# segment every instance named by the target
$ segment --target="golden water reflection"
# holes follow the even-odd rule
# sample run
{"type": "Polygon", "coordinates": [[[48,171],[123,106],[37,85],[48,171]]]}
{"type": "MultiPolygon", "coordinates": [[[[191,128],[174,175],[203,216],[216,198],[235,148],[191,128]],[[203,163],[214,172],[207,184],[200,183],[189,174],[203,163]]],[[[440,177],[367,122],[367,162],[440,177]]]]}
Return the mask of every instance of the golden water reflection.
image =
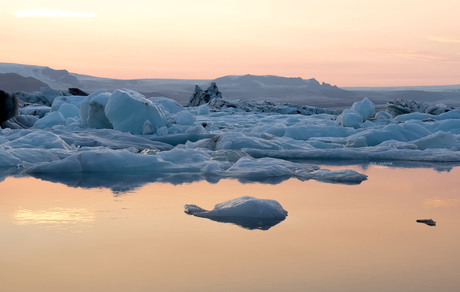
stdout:
{"type": "Polygon", "coordinates": [[[95,221],[95,217],[93,212],[89,210],[82,208],[49,208],[51,209],[40,210],[20,209],[16,210],[13,215],[16,225],[27,225],[34,224],[45,225],[49,227],[55,227],[59,228],[74,224],[91,222],[95,221]]]}

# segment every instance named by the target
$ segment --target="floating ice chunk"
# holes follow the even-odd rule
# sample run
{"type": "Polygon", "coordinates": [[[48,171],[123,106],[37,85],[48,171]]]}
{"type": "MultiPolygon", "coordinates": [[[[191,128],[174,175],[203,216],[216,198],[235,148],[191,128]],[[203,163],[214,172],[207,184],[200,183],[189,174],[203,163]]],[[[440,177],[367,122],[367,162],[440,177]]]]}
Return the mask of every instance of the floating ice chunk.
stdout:
{"type": "Polygon", "coordinates": [[[153,102],[153,103],[163,109],[163,111],[173,114],[180,112],[184,110],[184,107],[183,107],[174,100],[169,98],[163,97],[151,97],[147,99],[153,102]]]}
{"type": "Polygon", "coordinates": [[[31,104],[23,108],[20,108],[19,111],[21,115],[33,115],[39,117],[37,118],[41,118],[51,111],[51,107],[48,106],[31,104]]]}
{"type": "Polygon", "coordinates": [[[206,175],[215,175],[222,176],[223,174],[223,172],[221,166],[217,163],[213,162],[215,163],[210,163],[205,165],[201,170],[202,173],[206,175]]]}
{"type": "Polygon", "coordinates": [[[54,111],[58,111],[62,105],[66,104],[70,104],[75,106],[75,107],[79,108],[81,103],[84,99],[86,97],[80,96],[57,96],[54,100],[52,104],[51,110],[54,111]]]}
{"type": "Polygon", "coordinates": [[[367,180],[367,176],[363,174],[357,172],[353,170],[339,170],[333,171],[326,169],[321,169],[312,173],[312,178],[319,181],[336,183],[349,184],[358,184],[365,180],[367,180]]]}
{"type": "Polygon", "coordinates": [[[194,205],[185,205],[185,212],[189,214],[201,217],[245,217],[268,218],[286,218],[288,212],[282,208],[282,207],[276,200],[260,199],[248,196],[244,196],[217,204],[213,210],[208,211],[194,205]]]}
{"type": "Polygon", "coordinates": [[[307,173],[319,168],[291,162],[285,160],[270,158],[264,158],[256,159],[249,157],[242,157],[226,171],[226,176],[238,178],[249,179],[255,181],[262,181],[268,178],[281,177],[305,177],[307,173]]]}
{"type": "Polygon", "coordinates": [[[334,126],[309,125],[311,126],[294,126],[286,128],[284,136],[292,138],[298,140],[307,140],[313,137],[345,137],[357,132],[353,129],[334,126]]]}
{"type": "Polygon", "coordinates": [[[0,149],[0,166],[1,168],[10,167],[17,167],[21,165],[22,161],[12,154],[6,151],[1,151],[0,149]]]}
{"type": "Polygon", "coordinates": [[[116,90],[110,97],[105,108],[105,113],[108,119],[113,126],[114,129],[124,132],[129,132],[133,134],[142,134],[143,126],[148,119],[156,129],[165,126],[167,123],[167,119],[162,109],[156,106],[154,103],[147,99],[142,95],[134,91],[128,90],[116,90]]]}
{"type": "Polygon", "coordinates": [[[198,114],[202,115],[206,115],[209,114],[209,107],[205,104],[206,105],[202,105],[198,107],[198,114]]]}
{"type": "Polygon", "coordinates": [[[66,123],[66,119],[61,112],[55,111],[56,112],[51,112],[42,118],[36,121],[33,127],[35,128],[42,129],[51,128],[57,125],[63,125],[66,123]]]}
{"type": "Polygon", "coordinates": [[[155,131],[155,129],[151,122],[148,120],[146,120],[143,126],[142,131],[142,135],[144,135],[153,134],[155,131]]]}
{"type": "Polygon", "coordinates": [[[74,105],[69,103],[64,103],[66,104],[62,104],[59,108],[59,112],[63,115],[64,118],[79,117],[80,115],[80,111],[78,107],[74,105]]]}
{"type": "Polygon", "coordinates": [[[360,114],[362,118],[362,122],[363,122],[374,116],[375,111],[375,107],[373,103],[367,97],[362,100],[358,102],[353,103],[351,110],[356,112],[360,114]]]}
{"type": "Polygon", "coordinates": [[[7,151],[16,157],[20,160],[22,164],[26,163],[33,164],[45,162],[49,162],[61,159],[61,156],[66,156],[69,154],[53,148],[53,152],[48,149],[38,148],[15,148],[7,151]]]}
{"type": "Polygon", "coordinates": [[[3,128],[18,129],[27,129],[33,127],[33,126],[38,119],[36,116],[30,115],[19,115],[17,116],[9,119],[1,124],[3,128]]]}
{"type": "Polygon", "coordinates": [[[412,112],[412,113],[397,115],[393,120],[397,122],[404,122],[412,120],[418,120],[422,121],[423,120],[427,120],[435,118],[433,115],[425,113],[416,112],[412,112]]]}
{"type": "Polygon", "coordinates": [[[65,130],[52,130],[56,134],[69,145],[72,145],[76,147],[105,147],[111,149],[123,149],[134,148],[140,151],[147,150],[156,152],[170,150],[174,147],[165,143],[149,140],[143,137],[120,132],[112,129],[86,129],[83,131],[79,130],[73,131],[65,130]]]}
{"type": "Polygon", "coordinates": [[[414,123],[405,123],[403,124],[392,124],[382,127],[370,128],[356,133],[347,137],[345,142],[349,145],[360,145],[360,147],[367,145],[370,146],[375,146],[385,141],[390,140],[404,141],[405,142],[414,140],[431,134],[432,133],[420,124],[414,123]],[[365,144],[361,142],[363,136],[365,139],[365,144]]]}
{"type": "MultiPolygon", "coordinates": [[[[454,151],[446,149],[433,149],[429,148],[425,150],[419,150],[408,147],[406,148],[402,147],[396,148],[391,145],[385,147],[380,145],[376,147],[344,148],[328,149],[316,149],[276,150],[244,149],[248,154],[256,158],[267,157],[282,159],[322,160],[346,160],[389,161],[412,161],[435,162],[460,162],[460,151],[454,151]]],[[[415,145],[409,143],[406,145],[415,145]]]]}
{"type": "Polygon", "coordinates": [[[197,164],[206,162],[210,160],[210,156],[207,152],[203,151],[192,150],[184,149],[179,149],[175,148],[169,151],[163,151],[157,154],[157,156],[160,160],[165,161],[171,162],[177,164],[197,164]]]}
{"type": "Polygon", "coordinates": [[[351,127],[356,129],[360,127],[363,122],[374,116],[375,112],[375,106],[368,98],[364,98],[361,102],[355,102],[350,109],[345,109],[337,118],[337,123],[344,127],[351,127]]]}
{"type": "Polygon", "coordinates": [[[111,93],[100,90],[91,94],[84,99],[80,106],[80,112],[81,122],[84,127],[88,126],[87,127],[99,129],[106,128],[110,129],[113,128],[105,113],[105,107],[107,104],[110,97],[111,93]]]}
{"type": "Polygon", "coordinates": [[[175,119],[178,124],[183,125],[193,125],[195,122],[195,117],[189,112],[185,110],[179,112],[175,115],[175,119]]]}
{"type": "Polygon", "coordinates": [[[391,114],[387,112],[383,111],[380,111],[375,114],[375,119],[378,120],[391,120],[393,118],[391,114]]]}
{"type": "Polygon", "coordinates": [[[337,122],[339,126],[340,125],[344,127],[351,127],[356,129],[360,127],[363,121],[363,116],[359,113],[353,110],[349,109],[345,109],[337,118],[337,122]]]}
{"type": "Polygon", "coordinates": [[[54,161],[46,163],[42,163],[30,166],[25,172],[32,173],[57,173],[61,174],[66,173],[78,173],[83,171],[81,157],[81,153],[73,154],[68,157],[61,160],[54,161]]]}
{"type": "Polygon", "coordinates": [[[161,152],[156,155],[137,154],[124,150],[95,149],[97,150],[89,150],[78,152],[58,161],[53,161],[49,163],[39,164],[29,168],[27,171],[31,173],[54,173],[77,172],[141,172],[156,173],[160,174],[185,172],[198,173],[206,164],[210,162],[209,155],[200,152],[189,150],[174,149],[170,151],[161,152]]]}
{"type": "Polygon", "coordinates": [[[213,210],[206,210],[194,205],[184,205],[185,213],[199,217],[208,218],[215,221],[232,223],[248,229],[257,229],[266,230],[279,223],[287,217],[288,213],[276,200],[260,199],[248,196],[244,196],[217,204],[213,210]]]}
{"type": "Polygon", "coordinates": [[[168,135],[168,128],[165,126],[161,127],[157,129],[157,134],[160,136],[164,136],[168,135]]]}
{"type": "Polygon", "coordinates": [[[56,149],[54,148],[61,149],[70,150],[70,146],[56,134],[47,131],[37,130],[39,131],[34,131],[27,133],[27,134],[3,144],[5,146],[15,148],[35,148],[56,149]]]}
{"type": "Polygon", "coordinates": [[[267,140],[255,137],[249,137],[240,133],[229,133],[223,135],[220,137],[215,139],[215,146],[214,150],[235,149],[249,148],[262,149],[280,149],[281,147],[275,143],[267,140]]]}
{"type": "Polygon", "coordinates": [[[451,148],[455,146],[456,150],[460,150],[460,141],[456,139],[456,138],[453,134],[440,131],[435,133],[419,139],[411,142],[414,144],[420,149],[423,150],[430,148],[451,148]]]}
{"type": "Polygon", "coordinates": [[[57,96],[61,96],[65,94],[62,91],[56,90],[50,88],[44,87],[42,87],[39,91],[31,93],[23,92],[19,92],[15,93],[18,98],[26,102],[30,103],[43,104],[41,105],[51,106],[54,100],[57,96]]]}

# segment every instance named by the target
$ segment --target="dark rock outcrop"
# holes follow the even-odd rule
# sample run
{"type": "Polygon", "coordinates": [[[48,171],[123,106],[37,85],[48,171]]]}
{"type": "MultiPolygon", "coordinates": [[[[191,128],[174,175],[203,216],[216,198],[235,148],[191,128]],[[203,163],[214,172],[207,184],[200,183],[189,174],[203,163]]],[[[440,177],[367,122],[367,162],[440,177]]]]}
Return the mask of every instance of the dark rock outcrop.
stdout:
{"type": "Polygon", "coordinates": [[[19,107],[18,100],[15,96],[8,93],[2,90],[0,90],[0,123],[2,123],[7,120],[16,116],[19,114],[19,107]]]}
{"type": "Polygon", "coordinates": [[[222,94],[219,90],[215,82],[213,82],[208,88],[205,92],[197,85],[196,84],[195,90],[191,98],[190,99],[188,106],[199,106],[208,103],[213,100],[217,98],[222,98],[222,94]]]}
{"type": "Polygon", "coordinates": [[[69,94],[77,96],[87,96],[90,95],[86,92],[78,88],[68,88],[68,90],[69,94]]]}

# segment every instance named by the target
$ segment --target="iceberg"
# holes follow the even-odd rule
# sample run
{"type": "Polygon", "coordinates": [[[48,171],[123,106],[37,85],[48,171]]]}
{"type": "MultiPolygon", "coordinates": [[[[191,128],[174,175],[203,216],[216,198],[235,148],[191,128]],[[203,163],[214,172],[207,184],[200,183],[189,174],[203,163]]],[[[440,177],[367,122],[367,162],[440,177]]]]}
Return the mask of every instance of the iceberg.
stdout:
{"type": "Polygon", "coordinates": [[[248,196],[244,196],[217,204],[215,206],[213,210],[206,210],[194,205],[184,205],[185,213],[198,217],[207,218],[215,221],[235,224],[247,229],[255,229],[266,230],[283,221],[287,217],[288,213],[276,200],[260,199],[248,196]]]}
{"type": "Polygon", "coordinates": [[[116,90],[109,98],[104,110],[106,117],[116,130],[123,132],[128,132],[132,134],[142,134],[144,125],[148,121],[154,126],[155,130],[167,125],[167,120],[165,115],[161,108],[157,107],[153,102],[147,99],[142,95],[136,92],[128,90],[116,90]]]}

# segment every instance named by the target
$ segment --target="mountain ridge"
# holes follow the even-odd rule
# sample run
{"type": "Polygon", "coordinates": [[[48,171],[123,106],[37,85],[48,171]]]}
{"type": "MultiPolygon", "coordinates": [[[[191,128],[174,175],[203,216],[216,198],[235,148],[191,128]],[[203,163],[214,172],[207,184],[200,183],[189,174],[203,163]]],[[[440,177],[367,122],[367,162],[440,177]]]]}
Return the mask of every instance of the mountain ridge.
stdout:
{"type": "Polygon", "coordinates": [[[319,82],[315,78],[305,79],[298,77],[287,77],[272,75],[228,75],[213,79],[176,79],[154,78],[132,79],[116,79],[73,73],[63,69],[56,70],[46,66],[27,65],[11,63],[0,63],[0,73],[15,73],[24,77],[32,77],[55,89],[63,90],[72,87],[77,87],[87,92],[91,92],[100,89],[111,91],[122,88],[128,88],[139,92],[149,97],[160,96],[171,98],[184,105],[187,104],[197,85],[201,87],[208,87],[212,82],[216,82],[224,97],[230,100],[240,99],[248,101],[253,100],[263,100],[280,103],[293,103],[301,105],[307,105],[330,108],[332,109],[350,105],[354,102],[366,97],[370,98],[377,106],[382,106],[395,98],[402,98],[435,103],[442,103],[460,106],[460,86],[453,85],[447,86],[428,86],[433,91],[425,90],[419,90],[419,87],[395,87],[390,89],[383,87],[376,88],[368,87],[340,88],[325,82],[319,82]]]}

